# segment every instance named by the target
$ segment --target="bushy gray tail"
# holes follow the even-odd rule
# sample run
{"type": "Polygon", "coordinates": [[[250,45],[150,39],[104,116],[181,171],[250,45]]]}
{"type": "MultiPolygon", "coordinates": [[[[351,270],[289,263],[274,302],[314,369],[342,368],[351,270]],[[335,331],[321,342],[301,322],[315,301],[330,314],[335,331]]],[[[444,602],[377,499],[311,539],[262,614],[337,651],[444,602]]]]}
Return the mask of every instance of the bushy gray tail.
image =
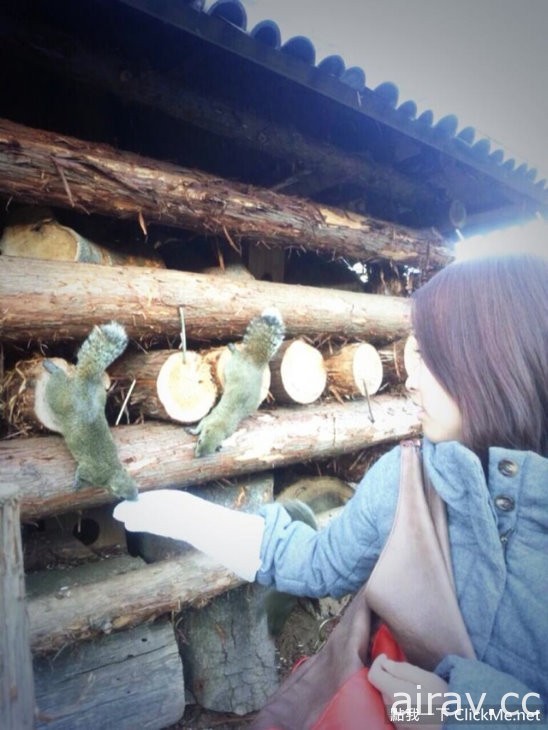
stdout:
{"type": "Polygon", "coordinates": [[[285,332],[285,327],[280,312],[276,309],[265,309],[260,316],[254,318],[249,324],[246,330],[243,340],[243,349],[245,353],[259,365],[266,365],[278,350],[283,340],[285,332]]]}
{"type": "Polygon", "coordinates": [[[125,350],[128,340],[124,327],[118,323],[113,321],[107,324],[95,326],[80,348],[77,359],[77,373],[85,377],[91,377],[99,375],[125,350]]]}

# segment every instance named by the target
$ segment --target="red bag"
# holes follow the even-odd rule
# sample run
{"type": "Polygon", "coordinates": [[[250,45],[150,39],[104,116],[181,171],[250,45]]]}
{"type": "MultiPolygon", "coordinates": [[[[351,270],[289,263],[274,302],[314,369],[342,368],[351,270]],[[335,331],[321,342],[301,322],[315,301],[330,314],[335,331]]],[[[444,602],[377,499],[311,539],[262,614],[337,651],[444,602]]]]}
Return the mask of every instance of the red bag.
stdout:
{"type": "Polygon", "coordinates": [[[430,671],[444,656],[451,653],[473,658],[474,652],[455,597],[444,504],[430,485],[424,484],[418,441],[402,442],[400,490],[394,522],[386,544],[366,585],[357,593],[321,650],[296,668],[282,684],[251,724],[251,730],[387,730],[391,727],[381,695],[368,681],[368,665],[380,652],[398,661],[406,660],[430,671]],[[378,615],[384,622],[376,635],[372,631],[372,618],[378,615]]]}
{"type": "MultiPolygon", "coordinates": [[[[381,694],[368,680],[369,668],[363,667],[349,677],[332,698],[324,712],[313,726],[313,730],[348,730],[355,721],[356,717],[368,718],[367,726],[368,730],[373,730],[394,727],[388,719],[381,694]]],[[[382,624],[373,637],[370,655],[372,661],[381,654],[385,654],[388,658],[397,661],[405,661],[405,657],[392,634],[386,625],[382,624]]]]}

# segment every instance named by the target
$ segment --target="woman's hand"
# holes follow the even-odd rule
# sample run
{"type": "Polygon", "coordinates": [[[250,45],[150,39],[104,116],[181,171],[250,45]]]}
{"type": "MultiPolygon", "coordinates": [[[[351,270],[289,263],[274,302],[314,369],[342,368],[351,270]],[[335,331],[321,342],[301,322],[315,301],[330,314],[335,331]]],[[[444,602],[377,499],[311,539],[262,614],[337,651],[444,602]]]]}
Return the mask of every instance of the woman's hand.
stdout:
{"type": "MultiPolygon", "coordinates": [[[[432,695],[437,693],[443,695],[448,689],[447,683],[434,673],[426,671],[412,664],[390,660],[382,653],[375,659],[370,668],[368,676],[370,682],[381,692],[385,704],[389,709],[397,701],[396,710],[402,710],[403,721],[392,721],[398,730],[421,727],[420,716],[421,709],[418,705],[422,704],[422,712],[425,714],[431,711],[431,708],[443,702],[443,697],[437,697],[432,700],[432,695]],[[418,707],[418,713],[414,710],[418,707]],[[404,711],[409,708],[409,712],[404,711]]],[[[427,727],[431,730],[439,730],[442,725],[429,722],[427,727]]]]}

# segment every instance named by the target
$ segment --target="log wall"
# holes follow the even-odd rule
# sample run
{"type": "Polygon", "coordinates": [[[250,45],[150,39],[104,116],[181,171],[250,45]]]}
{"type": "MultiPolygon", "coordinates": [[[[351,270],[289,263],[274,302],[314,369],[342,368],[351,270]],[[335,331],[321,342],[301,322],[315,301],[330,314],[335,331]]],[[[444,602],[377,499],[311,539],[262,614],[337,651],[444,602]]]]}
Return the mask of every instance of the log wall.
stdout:
{"type": "MultiPolygon", "coordinates": [[[[201,460],[194,456],[196,437],[179,424],[154,422],[145,411],[142,422],[111,428],[122,462],[142,490],[207,485],[221,491],[223,480],[345,455],[419,434],[419,422],[407,398],[389,389],[401,376],[400,350],[411,329],[408,298],[295,285],[148,266],[121,265],[114,255],[110,265],[4,256],[0,260],[0,338],[13,362],[32,357],[67,357],[95,326],[115,319],[127,329],[134,352],[138,346],[178,347],[182,332],[190,344],[208,348],[239,340],[252,317],[274,305],[284,318],[287,340],[366,342],[385,349],[383,360],[391,364],[384,394],[365,398],[354,388],[337,403],[326,393],[315,405],[283,407],[271,402],[243,421],[218,452],[201,460]]],[[[12,655],[8,625],[14,606],[5,605],[1,652],[20,673],[12,680],[3,676],[3,697],[19,714],[0,723],[8,730],[31,727],[32,680],[29,645],[34,653],[40,728],[89,727],[89,720],[113,722],[110,705],[117,704],[116,726],[132,728],[136,715],[144,721],[144,705],[162,704],[163,692],[171,687],[165,713],[147,721],[152,729],[176,721],[184,708],[181,667],[165,621],[155,629],[144,626],[152,620],[172,615],[184,606],[202,606],[241,581],[202,555],[188,552],[138,569],[117,570],[114,558],[103,562],[104,575],[91,584],[80,580],[32,595],[26,600],[31,624],[28,638],[22,616],[16,631],[21,655],[12,655]],[[134,691],[159,666],[171,679],[147,684],[147,695],[134,691]],[[141,633],[160,638],[146,658],[131,648],[143,643],[141,633]],[[84,690],[91,677],[100,677],[95,694],[84,690]],[[123,702],[112,686],[123,687],[123,702]]],[[[279,251],[294,247],[343,256],[360,261],[385,260],[436,269],[451,258],[433,231],[415,231],[303,200],[218,179],[197,170],[188,169],[0,119],[0,194],[16,202],[46,205],[137,222],[144,233],[153,222],[227,240],[235,250],[245,242],[256,249],[259,243],[279,251]]],[[[75,464],[61,436],[46,433],[40,436],[11,433],[0,441],[0,469],[4,483],[19,494],[20,519],[27,524],[112,503],[112,494],[96,488],[73,491],[75,464]]],[[[22,602],[22,564],[18,575],[0,572],[2,595],[22,602]]],[[[3,543],[9,567],[18,561],[18,510],[8,521],[9,544],[3,543]]]]}

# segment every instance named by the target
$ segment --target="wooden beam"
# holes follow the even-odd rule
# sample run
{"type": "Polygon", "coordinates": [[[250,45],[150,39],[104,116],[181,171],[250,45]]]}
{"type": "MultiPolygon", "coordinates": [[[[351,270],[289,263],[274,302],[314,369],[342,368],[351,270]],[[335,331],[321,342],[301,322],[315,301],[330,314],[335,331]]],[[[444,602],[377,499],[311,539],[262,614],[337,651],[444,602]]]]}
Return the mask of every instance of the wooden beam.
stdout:
{"type": "Polygon", "coordinates": [[[177,558],[149,565],[134,571],[111,575],[95,583],[83,585],[73,584],[66,593],[70,594],[60,601],[57,591],[28,600],[31,631],[31,646],[35,655],[50,653],[70,644],[135,626],[161,615],[178,612],[184,605],[203,604],[215,596],[242,583],[235,575],[201,553],[193,551],[177,558]]]}
{"type": "Polygon", "coordinates": [[[34,690],[32,664],[30,649],[27,608],[25,602],[24,568],[20,530],[19,500],[20,494],[17,486],[8,480],[4,480],[0,484],[0,727],[4,730],[32,730],[34,726],[34,690]]]}
{"type": "Polygon", "coordinates": [[[82,263],[42,261],[3,256],[0,268],[0,337],[6,341],[26,342],[30,339],[51,341],[86,338],[93,325],[115,320],[126,327],[129,337],[137,338],[179,337],[181,328],[180,307],[184,308],[186,337],[197,342],[241,337],[251,318],[269,306],[277,306],[284,320],[288,337],[303,335],[313,336],[340,335],[350,338],[363,338],[375,343],[386,343],[410,334],[409,299],[404,298],[311,287],[224,278],[221,284],[217,276],[143,267],[106,267],[82,263]]]}
{"type": "Polygon", "coordinates": [[[137,727],[150,729],[170,727],[182,718],[185,706],[185,691],[183,677],[183,669],[173,628],[169,619],[150,625],[143,625],[130,630],[101,637],[93,641],[69,647],[54,657],[37,657],[35,661],[36,697],[38,712],[37,730],[88,730],[92,728],[115,728],[119,730],[133,730],[137,727]]]}
{"type": "Polygon", "coordinates": [[[103,144],[95,144],[50,132],[30,128],[0,119],[0,193],[26,202],[57,206],[152,223],[160,223],[199,232],[204,235],[229,236],[235,242],[261,242],[268,246],[285,248],[292,246],[321,251],[359,261],[383,258],[420,267],[424,270],[439,268],[450,262],[452,255],[442,246],[443,238],[430,229],[420,231],[317,204],[310,201],[224,180],[208,174],[120,151],[103,144]]]}
{"type": "MultiPolygon", "coordinates": [[[[36,656],[56,651],[67,645],[136,626],[159,616],[179,612],[186,606],[203,606],[216,596],[244,582],[204,554],[192,549],[181,556],[120,573],[112,572],[96,582],[83,585],[78,582],[76,569],[63,599],[59,599],[58,591],[43,594],[28,601],[31,630],[31,646],[36,656]]],[[[320,529],[339,512],[339,507],[318,515],[320,529]]],[[[104,561],[106,574],[109,561],[104,561]]]]}
{"type": "Polygon", "coordinates": [[[182,606],[201,602],[205,603],[213,597],[243,583],[239,578],[202,553],[192,551],[178,558],[148,565],[143,568],[125,573],[106,575],[102,580],[85,585],[71,584],[68,598],[59,599],[58,593],[51,593],[28,600],[31,631],[30,644],[35,655],[48,654],[74,642],[88,639],[135,626],[162,615],[179,612],[182,606]]]}
{"type": "MultiPolygon", "coordinates": [[[[135,479],[140,490],[199,484],[216,479],[263,471],[280,466],[357,451],[372,445],[402,439],[420,432],[415,409],[407,398],[381,395],[371,399],[371,413],[366,399],[342,403],[327,402],[320,405],[260,411],[242,422],[238,430],[224,442],[220,451],[208,457],[196,458],[194,452],[196,438],[180,426],[150,422],[138,425],[112,428],[121,461],[135,479]]],[[[75,465],[61,437],[47,436],[0,441],[0,470],[6,480],[22,491],[21,511],[23,519],[28,520],[51,514],[66,512],[114,501],[112,495],[104,490],[92,488],[74,491],[72,485],[75,465]]]]}

